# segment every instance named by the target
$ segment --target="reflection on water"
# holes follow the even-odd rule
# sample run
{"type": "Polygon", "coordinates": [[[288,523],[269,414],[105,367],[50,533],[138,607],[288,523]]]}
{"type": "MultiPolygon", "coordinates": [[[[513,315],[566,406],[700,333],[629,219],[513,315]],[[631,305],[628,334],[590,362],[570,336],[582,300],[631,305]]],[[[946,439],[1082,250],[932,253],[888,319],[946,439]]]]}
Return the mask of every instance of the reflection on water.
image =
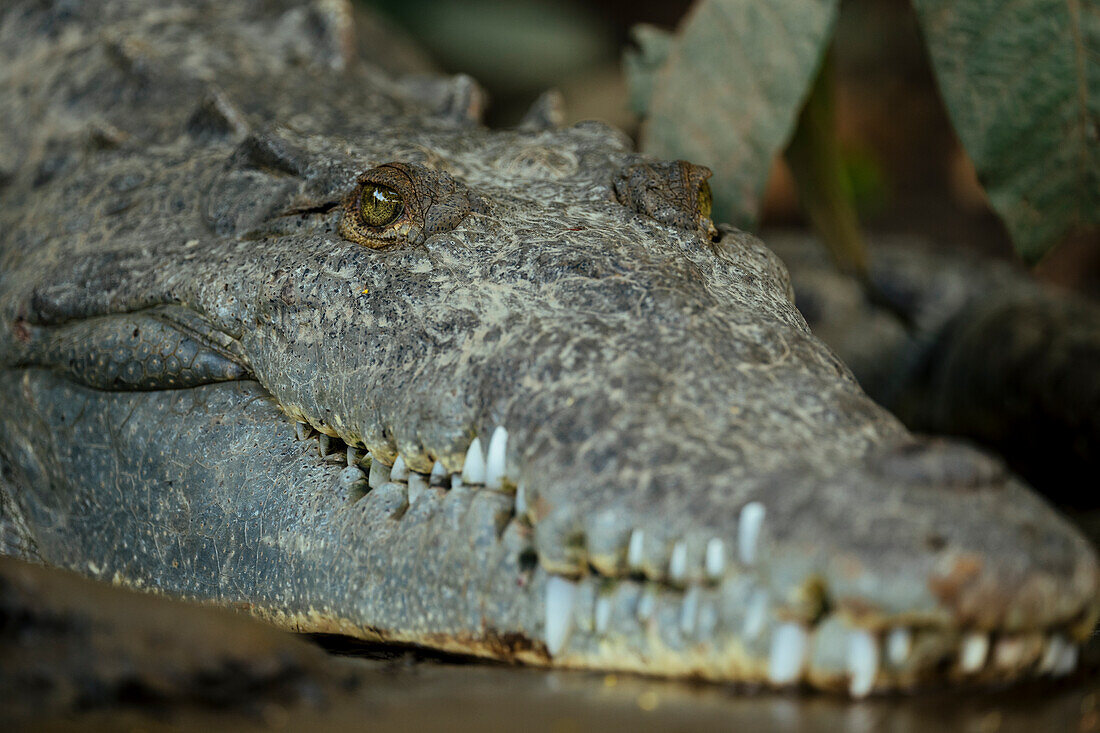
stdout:
{"type": "MultiPolygon", "coordinates": [[[[364,675],[363,685],[348,698],[333,705],[323,717],[284,722],[340,726],[370,724],[372,731],[438,729],[479,731],[503,729],[533,731],[686,730],[797,731],[895,731],[899,733],[950,730],[992,733],[999,731],[1100,731],[1100,677],[1083,672],[1068,680],[1039,682],[1003,690],[937,691],[852,702],[827,695],[750,693],[710,684],[673,682],[620,675],[556,672],[494,666],[346,659],[364,675]]],[[[1094,644],[1085,661],[1095,671],[1100,644],[1094,644]]]]}

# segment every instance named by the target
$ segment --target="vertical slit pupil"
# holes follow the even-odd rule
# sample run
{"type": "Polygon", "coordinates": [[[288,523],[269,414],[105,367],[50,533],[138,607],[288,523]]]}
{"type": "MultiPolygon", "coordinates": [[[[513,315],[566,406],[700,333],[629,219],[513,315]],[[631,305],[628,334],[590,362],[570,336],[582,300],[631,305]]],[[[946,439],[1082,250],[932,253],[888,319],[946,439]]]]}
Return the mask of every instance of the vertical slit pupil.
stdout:
{"type": "Polygon", "coordinates": [[[378,184],[366,184],[363,189],[360,210],[363,221],[369,226],[378,227],[391,223],[399,216],[404,207],[401,196],[394,189],[378,184]]]}

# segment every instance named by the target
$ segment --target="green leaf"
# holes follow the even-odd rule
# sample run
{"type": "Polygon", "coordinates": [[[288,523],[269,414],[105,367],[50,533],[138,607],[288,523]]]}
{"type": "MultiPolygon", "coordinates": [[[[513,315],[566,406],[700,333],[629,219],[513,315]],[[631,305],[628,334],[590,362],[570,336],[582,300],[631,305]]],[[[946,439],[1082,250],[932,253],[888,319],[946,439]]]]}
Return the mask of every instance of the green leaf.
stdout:
{"type": "Polygon", "coordinates": [[[787,142],[831,36],[837,12],[838,0],[701,0],[686,17],[668,54],[668,62],[655,75],[641,140],[642,150],[665,158],[682,158],[711,167],[716,217],[744,226],[754,223],[772,160],[787,142]]]}
{"type": "Polygon", "coordinates": [[[941,92],[961,141],[973,161],[991,203],[1006,224],[1022,257],[1034,263],[1071,230],[1100,223],[1100,2],[1090,0],[914,0],[941,92]]]}
{"type": "Polygon", "coordinates": [[[636,49],[628,49],[624,54],[624,70],[629,90],[629,103],[632,111],[640,117],[645,116],[648,111],[651,99],[655,76],[666,62],[672,47],[674,36],[669,32],[648,24],[638,24],[631,28],[630,35],[636,45],[636,49]]]}

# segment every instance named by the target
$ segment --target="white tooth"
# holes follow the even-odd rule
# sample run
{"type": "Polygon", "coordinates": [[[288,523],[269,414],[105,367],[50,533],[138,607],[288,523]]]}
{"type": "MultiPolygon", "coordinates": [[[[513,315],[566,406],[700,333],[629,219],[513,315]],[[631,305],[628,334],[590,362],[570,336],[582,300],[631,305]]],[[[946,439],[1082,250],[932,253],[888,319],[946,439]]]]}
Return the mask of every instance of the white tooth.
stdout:
{"type": "Polygon", "coordinates": [[[409,474],[408,479],[408,499],[410,504],[414,503],[422,495],[428,490],[428,482],[426,476],[414,472],[409,474]]]}
{"type": "Polygon", "coordinates": [[[371,488],[376,489],[390,481],[390,467],[386,465],[372,456],[372,460],[370,468],[368,481],[371,488]]]}
{"type": "Polygon", "coordinates": [[[671,553],[669,565],[669,573],[670,579],[674,582],[679,582],[683,580],[686,574],[687,568],[687,546],[685,541],[682,540],[675,543],[671,553]]]}
{"type": "Polygon", "coordinates": [[[850,675],[850,683],[849,690],[852,697],[861,698],[866,696],[872,691],[879,664],[879,652],[877,640],[868,632],[864,630],[855,630],[849,635],[848,657],[847,664],[850,675]]]}
{"type": "Polygon", "coordinates": [[[494,431],[490,439],[485,472],[485,481],[487,488],[499,490],[502,486],[505,470],[505,462],[508,434],[505,428],[498,426],[494,431]]]}
{"type": "Polygon", "coordinates": [[[546,595],[546,604],[545,633],[547,649],[551,656],[557,656],[563,649],[570,633],[573,621],[573,611],[577,594],[577,588],[575,584],[563,578],[551,575],[547,580],[546,595]]]}
{"type": "Polygon", "coordinates": [[[322,433],[318,437],[318,450],[319,456],[323,458],[331,452],[331,447],[332,437],[322,433]]]}
{"type": "Polygon", "coordinates": [[[759,502],[753,501],[742,508],[739,518],[738,539],[739,558],[743,564],[750,565],[755,561],[757,544],[765,515],[765,506],[759,502]]]}
{"type": "Polygon", "coordinates": [[[748,601],[743,626],[743,636],[748,640],[757,638],[764,628],[766,619],[768,600],[767,592],[762,589],[758,589],[753,592],[748,601]]]}
{"type": "Polygon", "coordinates": [[[629,540],[627,556],[627,564],[630,569],[638,569],[642,562],[643,554],[644,530],[634,529],[629,540]]]}
{"type": "Polygon", "coordinates": [[[656,595],[652,587],[647,586],[643,591],[638,603],[636,610],[637,617],[640,622],[644,622],[650,619],[655,610],[656,602],[656,595]]]}
{"type": "Polygon", "coordinates": [[[910,653],[912,640],[910,631],[906,628],[902,627],[896,627],[889,632],[886,641],[886,654],[891,665],[901,667],[907,660],[910,653]]]}
{"type": "Polygon", "coordinates": [[[1050,637],[1037,668],[1039,673],[1052,673],[1060,660],[1064,650],[1068,645],[1061,635],[1055,634],[1050,637]]]}
{"type": "Polygon", "coordinates": [[[451,490],[461,489],[463,487],[463,483],[462,478],[460,474],[452,474],[450,486],[451,490]]]}
{"type": "Polygon", "coordinates": [[[680,623],[680,627],[682,634],[689,635],[693,633],[697,622],[700,592],[698,586],[693,586],[685,593],[681,608],[680,623]]]}
{"type": "Polygon", "coordinates": [[[786,622],[777,626],[773,635],[769,659],[768,676],[770,682],[779,685],[793,683],[800,678],[808,646],[808,634],[800,623],[786,622]]]}
{"type": "Polygon", "coordinates": [[[726,560],[725,547],[723,540],[716,538],[712,538],[707,543],[705,555],[705,569],[707,576],[713,579],[720,579],[724,572],[726,560]]]}
{"type": "Polygon", "coordinates": [[[1063,648],[1061,653],[1052,670],[1053,676],[1057,677],[1066,676],[1073,673],[1076,668],[1078,660],[1078,647],[1072,643],[1066,643],[1063,648]]]}
{"type": "Polygon", "coordinates": [[[308,423],[299,421],[300,422],[296,422],[295,429],[297,439],[301,441],[307,439],[312,434],[312,428],[308,423]]]}
{"type": "Polygon", "coordinates": [[[479,438],[474,438],[469,447],[466,456],[461,476],[464,483],[471,484],[484,484],[486,479],[486,469],[484,456],[479,438]]]}
{"type": "Polygon", "coordinates": [[[397,482],[406,481],[409,477],[409,470],[403,457],[398,455],[390,471],[390,481],[397,482]]]}
{"type": "Polygon", "coordinates": [[[609,625],[612,608],[611,599],[601,596],[596,599],[594,618],[596,632],[601,634],[605,633],[609,625]]]}
{"type": "Polygon", "coordinates": [[[961,670],[966,673],[973,673],[979,671],[984,664],[988,654],[989,644],[989,638],[987,634],[979,633],[970,633],[963,639],[959,656],[959,662],[961,670]]]}
{"type": "Polygon", "coordinates": [[[346,447],[345,457],[347,466],[352,467],[359,467],[364,457],[364,451],[361,449],[350,445],[346,447]]]}
{"type": "Polygon", "coordinates": [[[441,461],[437,460],[434,464],[430,476],[429,481],[430,485],[439,486],[443,486],[447,485],[447,480],[448,474],[441,461]]]}
{"type": "Polygon", "coordinates": [[[522,482],[517,486],[514,503],[514,509],[515,513],[518,517],[522,517],[526,516],[528,510],[525,484],[522,482]]]}
{"type": "Polygon", "coordinates": [[[699,637],[706,639],[713,635],[716,626],[718,622],[718,611],[715,603],[705,601],[700,604],[697,626],[699,630],[699,637]]]}

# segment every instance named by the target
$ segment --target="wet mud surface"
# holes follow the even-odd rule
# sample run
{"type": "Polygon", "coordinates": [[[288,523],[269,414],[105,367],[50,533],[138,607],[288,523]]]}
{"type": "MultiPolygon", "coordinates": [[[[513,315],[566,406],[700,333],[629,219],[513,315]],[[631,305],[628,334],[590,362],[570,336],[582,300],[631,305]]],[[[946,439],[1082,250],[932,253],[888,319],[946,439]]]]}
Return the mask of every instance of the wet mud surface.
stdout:
{"type": "Polygon", "coordinates": [[[1100,731],[1100,636],[1084,652],[1081,669],[1072,677],[1004,689],[934,690],[854,702],[822,694],[757,692],[701,683],[664,681],[620,675],[544,671],[481,663],[409,650],[395,650],[333,638],[309,638],[283,633],[228,611],[186,604],[99,585],[63,572],[0,557],[0,724],[6,729],[212,730],[289,729],[454,730],[605,731],[609,730],[894,731],[1100,731]]]}

